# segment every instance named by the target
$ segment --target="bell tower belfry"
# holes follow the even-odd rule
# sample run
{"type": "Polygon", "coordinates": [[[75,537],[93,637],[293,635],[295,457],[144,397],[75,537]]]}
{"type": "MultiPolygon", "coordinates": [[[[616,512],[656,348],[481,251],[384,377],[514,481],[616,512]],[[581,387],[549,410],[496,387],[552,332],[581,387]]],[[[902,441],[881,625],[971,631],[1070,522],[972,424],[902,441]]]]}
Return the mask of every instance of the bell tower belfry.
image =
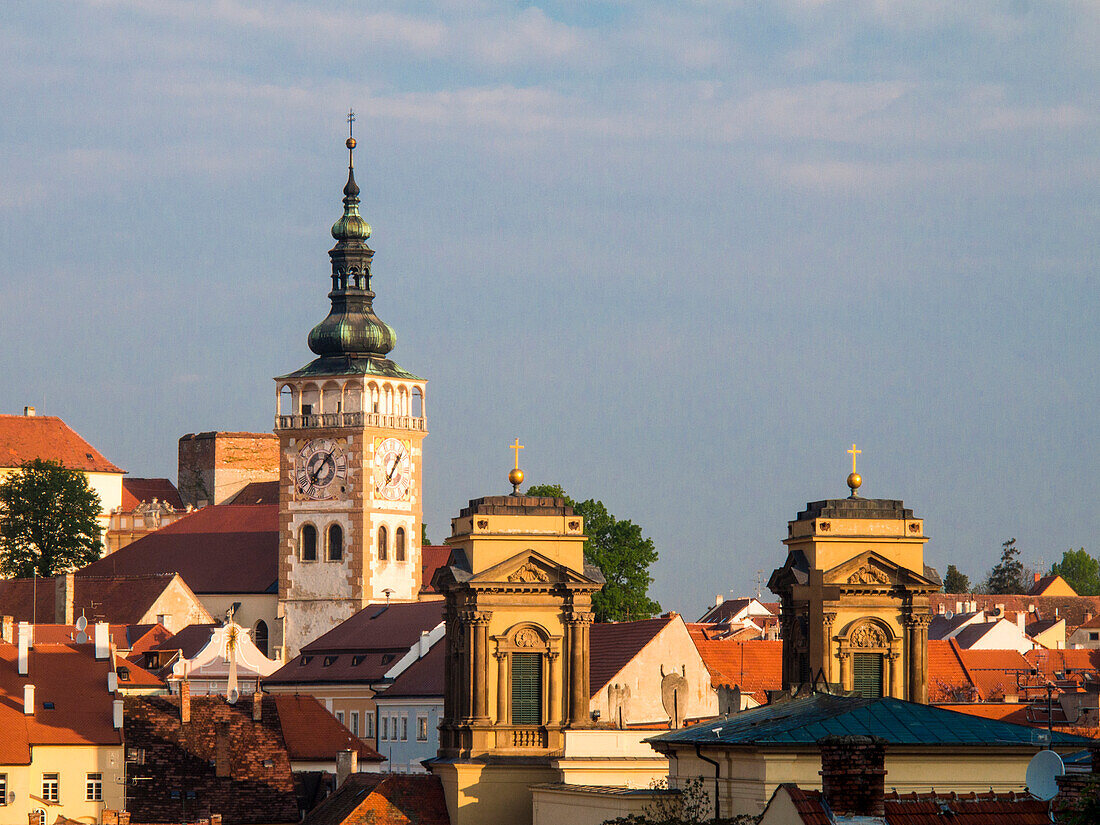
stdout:
{"type": "Polygon", "coordinates": [[[769,588],[781,598],[783,688],[826,684],[870,697],[889,696],[927,704],[927,631],[931,616],[928,595],[941,589],[938,573],[923,562],[923,546],[927,540],[922,521],[900,501],[861,498],[857,492],[863,480],[855,470],[856,449],[853,444],[853,470],[847,479],[851,494],[847,498],[811,502],[788,526],[786,563],[770,575],[769,588]]]}
{"type": "Polygon", "coordinates": [[[304,367],[277,379],[275,430],[280,442],[279,616],[282,622],[281,650],[286,661],[307,644],[372,601],[415,601],[421,585],[422,443],[427,433],[425,381],[388,359],[397,339],[394,331],[374,313],[371,264],[374,253],[366,244],[372,229],[359,214],[360,190],[354,178],[354,137],[348,137],[349,173],[343,192],[343,214],[332,227],[330,313],[309,333],[308,346],[317,357],[304,367]]]}

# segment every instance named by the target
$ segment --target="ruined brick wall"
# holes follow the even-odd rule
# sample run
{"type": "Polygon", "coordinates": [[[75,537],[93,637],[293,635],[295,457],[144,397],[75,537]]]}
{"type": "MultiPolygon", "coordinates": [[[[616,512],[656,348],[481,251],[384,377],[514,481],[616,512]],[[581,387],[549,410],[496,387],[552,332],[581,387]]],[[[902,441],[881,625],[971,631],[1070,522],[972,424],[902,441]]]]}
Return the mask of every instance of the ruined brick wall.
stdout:
{"type": "Polygon", "coordinates": [[[279,440],[273,433],[218,432],[186,434],[179,441],[177,487],[184,503],[199,506],[224,503],[250,482],[277,481],[279,469],[279,440]]]}

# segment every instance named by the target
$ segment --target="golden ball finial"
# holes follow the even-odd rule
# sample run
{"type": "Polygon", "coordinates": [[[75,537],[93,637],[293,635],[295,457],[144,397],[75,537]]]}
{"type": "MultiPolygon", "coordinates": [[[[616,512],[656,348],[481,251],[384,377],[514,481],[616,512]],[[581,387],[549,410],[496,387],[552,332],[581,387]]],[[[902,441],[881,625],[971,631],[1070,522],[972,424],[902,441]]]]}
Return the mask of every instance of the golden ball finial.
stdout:
{"type": "Polygon", "coordinates": [[[853,495],[855,495],[857,490],[862,484],[862,478],[860,474],[853,472],[847,478],[847,483],[853,495]]]}
{"type": "Polygon", "coordinates": [[[519,486],[523,481],[525,476],[523,471],[517,467],[510,471],[508,477],[509,481],[513,486],[517,491],[519,486]]]}
{"type": "Polygon", "coordinates": [[[346,145],[349,150],[354,149],[357,144],[355,139],[353,137],[349,137],[346,141],[346,145]]]}

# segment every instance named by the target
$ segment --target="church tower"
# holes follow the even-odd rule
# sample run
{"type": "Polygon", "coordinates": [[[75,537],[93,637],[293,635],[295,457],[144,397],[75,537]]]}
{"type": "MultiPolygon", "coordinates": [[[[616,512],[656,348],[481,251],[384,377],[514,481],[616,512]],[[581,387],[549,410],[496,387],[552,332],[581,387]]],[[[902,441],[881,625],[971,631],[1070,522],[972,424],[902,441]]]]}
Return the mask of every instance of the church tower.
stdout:
{"type": "Polygon", "coordinates": [[[285,660],[296,655],[300,648],[371,602],[416,600],[421,585],[422,443],[427,431],[424,381],[387,358],[395,343],[395,332],[374,313],[371,264],[374,253],[366,244],[372,229],[359,214],[360,190],[354,178],[354,137],[348,137],[349,173],[343,192],[343,214],[332,228],[330,312],[309,334],[308,346],[317,357],[304,367],[277,379],[275,430],[280,442],[279,607],[283,633],[282,650],[285,660]]]}
{"type": "MultiPolygon", "coordinates": [[[[532,817],[530,784],[560,781],[560,773],[550,761],[563,750],[567,730],[592,727],[589,709],[589,628],[593,618],[590,596],[604,585],[600,570],[584,562],[583,519],[560,499],[512,495],[473,499],[452,522],[449,564],[435,572],[432,585],[445,594],[446,644],[444,706],[438,757],[429,766],[442,780],[453,825],[477,825],[488,822],[530,823],[532,817]]],[[[524,476],[518,466],[509,476],[516,489],[524,476]]]]}
{"type": "Polygon", "coordinates": [[[788,526],[786,564],[772,573],[768,587],[780,597],[783,650],[782,667],[784,688],[826,684],[870,697],[888,696],[927,704],[927,633],[931,615],[928,595],[941,589],[938,573],[923,563],[923,546],[927,540],[921,520],[900,501],[861,498],[856,492],[863,482],[855,468],[856,447],[852,445],[853,469],[848,478],[850,497],[812,502],[788,526]]]}

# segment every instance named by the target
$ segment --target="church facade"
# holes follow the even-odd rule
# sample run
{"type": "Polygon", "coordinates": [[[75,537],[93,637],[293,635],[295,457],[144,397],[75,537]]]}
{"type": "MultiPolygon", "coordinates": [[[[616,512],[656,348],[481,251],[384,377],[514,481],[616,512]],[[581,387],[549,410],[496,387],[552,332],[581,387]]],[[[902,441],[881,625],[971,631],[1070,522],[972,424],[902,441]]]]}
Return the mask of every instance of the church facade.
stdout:
{"type": "Polygon", "coordinates": [[[425,400],[426,382],[387,358],[397,339],[393,330],[374,312],[371,265],[374,252],[366,245],[372,229],[359,214],[359,188],[355,181],[353,163],[354,138],[348,138],[349,176],[343,191],[344,213],[332,228],[330,312],[309,334],[308,345],[317,357],[306,366],[278,378],[275,432],[279,439],[279,612],[284,660],[370,602],[416,600],[421,584],[422,444],[427,431],[425,400]]]}

